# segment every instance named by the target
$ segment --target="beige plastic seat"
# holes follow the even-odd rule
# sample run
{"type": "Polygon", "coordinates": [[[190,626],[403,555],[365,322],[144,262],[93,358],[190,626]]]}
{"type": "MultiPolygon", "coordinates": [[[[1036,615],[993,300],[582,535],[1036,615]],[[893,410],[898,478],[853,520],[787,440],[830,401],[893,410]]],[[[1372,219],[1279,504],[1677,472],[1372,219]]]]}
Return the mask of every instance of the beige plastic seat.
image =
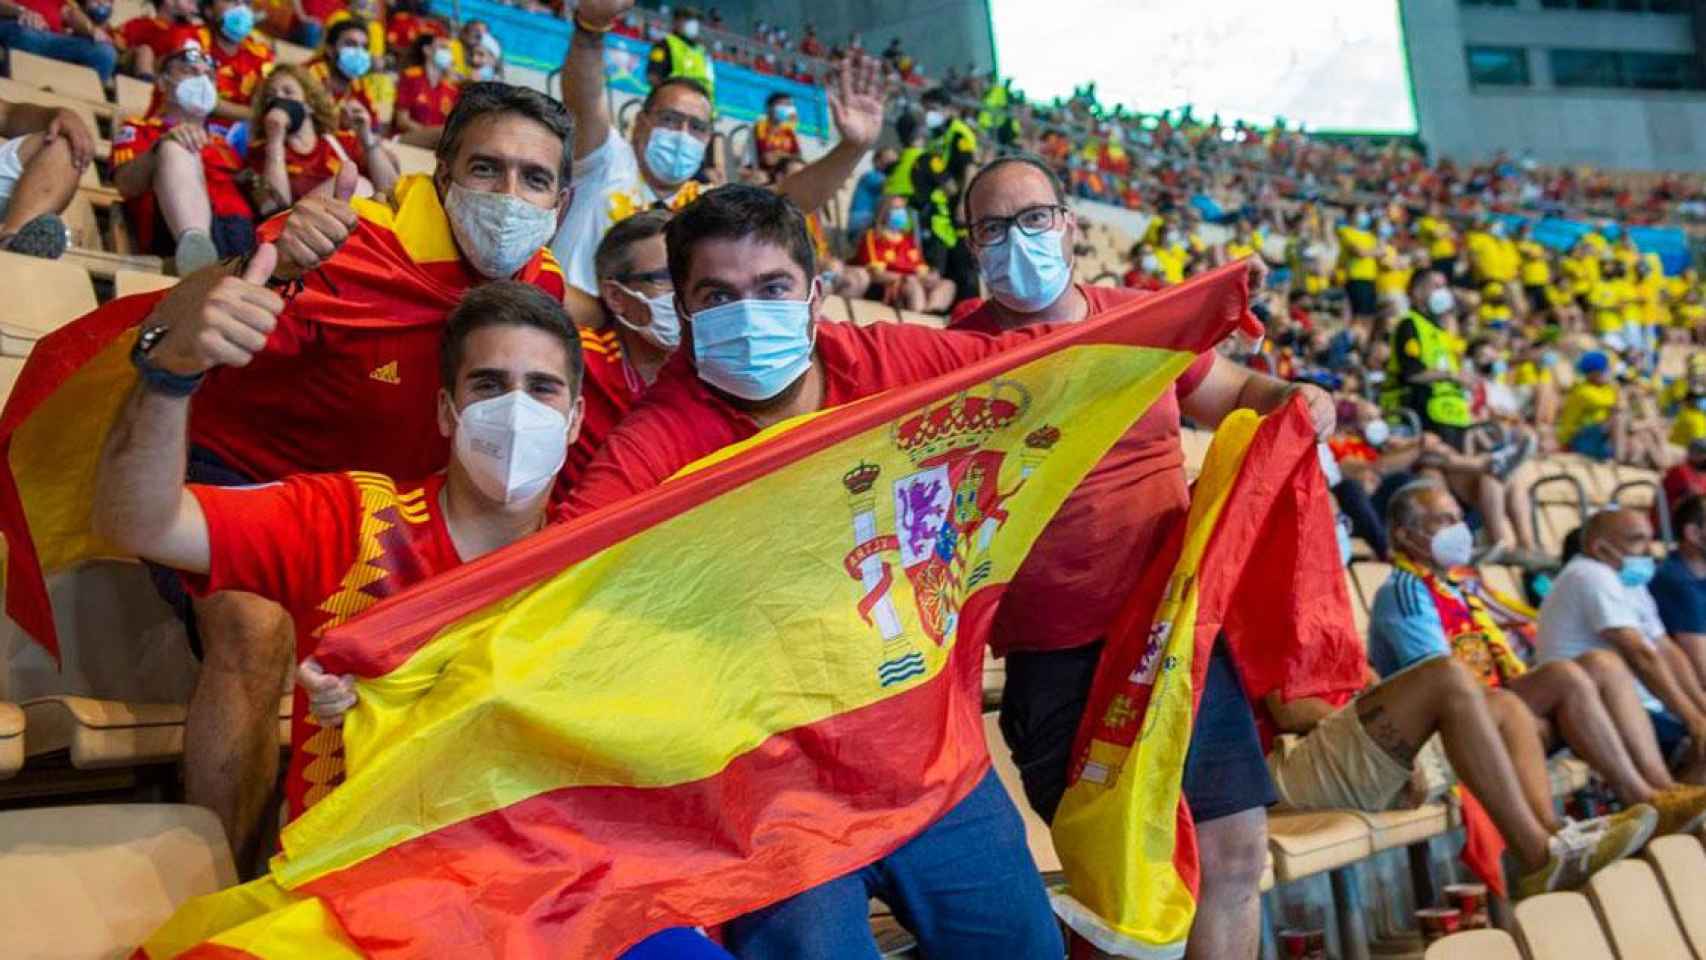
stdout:
{"type": "Polygon", "coordinates": [[[1576,892],[1558,892],[1531,897],[1515,904],[1514,913],[1519,935],[1530,960],[1617,960],[1587,898],[1576,892]]]}
{"type": "Polygon", "coordinates": [[[24,736],[26,723],[24,712],[14,703],[0,703],[0,779],[9,778],[17,773],[23,765],[25,754],[24,736]]]}
{"type": "Polygon", "coordinates": [[[0,401],[9,396],[11,390],[20,375],[24,362],[23,358],[0,354],[0,401]]]}
{"type": "Polygon", "coordinates": [[[822,298],[821,312],[820,316],[825,319],[837,322],[852,323],[852,312],[845,298],[834,295],[829,295],[822,298]]]}
{"type": "Polygon", "coordinates": [[[392,150],[398,158],[400,174],[422,173],[430,174],[435,170],[436,159],[432,151],[421,147],[400,143],[386,145],[388,149],[392,150]]]}
{"type": "Polygon", "coordinates": [[[1358,811],[1349,812],[1364,821],[1371,831],[1374,852],[1406,847],[1414,843],[1422,842],[1445,833],[1451,828],[1449,809],[1446,805],[1435,803],[1415,808],[1369,813],[1358,811]]]}
{"type": "Polygon", "coordinates": [[[1349,569],[1358,594],[1361,598],[1366,609],[1372,611],[1374,605],[1376,593],[1391,575],[1392,569],[1390,564],[1378,562],[1358,562],[1350,565],[1349,569]]]}
{"type": "Polygon", "coordinates": [[[285,64],[302,64],[313,58],[315,50],[282,40],[274,40],[275,58],[278,63],[285,64]]]}
{"type": "MultiPolygon", "coordinates": [[[[44,89],[38,85],[24,82],[18,79],[0,79],[0,99],[69,109],[83,121],[93,137],[99,138],[100,134],[97,122],[97,110],[93,105],[77,97],[44,89]]],[[[94,171],[97,175],[94,183],[98,185],[98,171],[94,171]]],[[[14,52],[14,56],[30,56],[14,52]]],[[[95,170],[92,164],[89,170],[95,170]]]]}
{"type": "Polygon", "coordinates": [[[1593,777],[1593,770],[1586,763],[1572,756],[1558,755],[1548,760],[1547,768],[1553,794],[1559,797],[1566,796],[1582,789],[1588,785],[1593,777]]]}
{"type": "Polygon", "coordinates": [[[898,310],[900,323],[924,326],[940,329],[947,328],[947,318],[941,315],[907,310],[898,310]]]}
{"type": "Polygon", "coordinates": [[[0,252],[0,290],[29,291],[29,295],[10,297],[8,308],[0,314],[0,353],[13,356],[25,356],[34,341],[95,308],[97,303],[91,279],[86,270],[74,264],[0,252]]]}
{"type": "Polygon", "coordinates": [[[1187,428],[1180,431],[1181,448],[1183,453],[1185,470],[1189,478],[1199,474],[1205,462],[1208,451],[1212,443],[1212,432],[1187,428]]]}
{"type": "Polygon", "coordinates": [[[1518,599],[1525,597],[1521,584],[1521,576],[1514,568],[1503,565],[1494,564],[1480,567],[1479,572],[1485,584],[1496,591],[1518,599]]]}
{"type": "Polygon", "coordinates": [[[1614,947],[1622,958],[1689,958],[1691,953],[1650,864],[1640,860],[1623,860],[1597,873],[1588,881],[1588,894],[1614,947]]]}
{"type": "Polygon", "coordinates": [[[176,284],[179,278],[163,274],[128,270],[116,270],[114,276],[115,296],[124,297],[168,288],[176,284]]]}
{"type": "Polygon", "coordinates": [[[28,53],[15,49],[10,52],[11,76],[15,81],[86,101],[92,104],[105,104],[107,97],[98,74],[91,68],[28,53]]]}
{"type": "Polygon", "coordinates": [[[1030,807],[1025,797],[1019,773],[1011,758],[1011,752],[1004,739],[995,713],[986,713],[984,719],[986,740],[994,769],[1018,810],[1024,823],[1030,852],[1039,870],[1044,873],[1058,872],[1062,869],[1059,857],[1054,848],[1049,827],[1030,807]]]}
{"type": "Polygon", "coordinates": [[[1522,960],[1521,952],[1511,935],[1500,929],[1479,929],[1459,932],[1427,946],[1423,960],[1522,960]]]}
{"type": "Polygon", "coordinates": [[[0,883],[8,892],[0,901],[0,956],[44,960],[124,957],[187,900],[234,884],[238,878],[218,819],[204,807],[158,804],[106,804],[0,811],[0,883]]]}
{"type": "MultiPolygon", "coordinates": [[[[28,700],[22,705],[28,722],[27,755],[33,757],[64,750],[68,751],[72,767],[85,770],[127,767],[176,761],[183,754],[183,727],[186,709],[182,704],[130,703],[77,696],[61,695],[28,700]]],[[[289,742],[290,698],[280,700],[279,734],[281,746],[289,742]]]]}
{"type": "Polygon", "coordinates": [[[1367,638],[1370,624],[1370,611],[1362,599],[1359,590],[1347,567],[1345,574],[1347,591],[1351,601],[1351,608],[1353,619],[1353,624],[1359,637],[1367,638]]]}
{"type": "Polygon", "coordinates": [[[115,76],[116,86],[116,101],[119,108],[118,115],[119,119],[145,115],[152,99],[155,87],[150,83],[119,73],[115,76]]]}
{"type": "Polygon", "coordinates": [[[879,323],[891,323],[900,321],[898,313],[894,308],[878,302],[861,298],[849,298],[848,302],[853,322],[858,325],[863,326],[879,323]]]}
{"type": "Polygon", "coordinates": [[[982,676],[982,691],[984,710],[998,709],[1005,684],[1005,661],[994,657],[992,652],[986,645],[982,676]]]}
{"type": "Polygon", "coordinates": [[[1674,835],[1657,838],[1650,842],[1643,855],[1656,871],[1668,897],[1672,909],[1684,935],[1698,956],[1706,956],[1706,851],[1697,837],[1688,835],[1674,835]]]}
{"type": "Polygon", "coordinates": [[[1273,855],[1275,877],[1282,884],[1349,865],[1374,853],[1372,832],[1364,820],[1348,812],[1323,812],[1270,812],[1268,825],[1270,846],[1273,855]]]}

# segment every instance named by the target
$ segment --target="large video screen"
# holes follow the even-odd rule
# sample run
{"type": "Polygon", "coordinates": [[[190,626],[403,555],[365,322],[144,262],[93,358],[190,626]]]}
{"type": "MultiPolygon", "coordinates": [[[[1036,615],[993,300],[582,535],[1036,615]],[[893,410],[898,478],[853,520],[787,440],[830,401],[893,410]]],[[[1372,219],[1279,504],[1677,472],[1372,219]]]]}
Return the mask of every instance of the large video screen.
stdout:
{"type": "Polygon", "coordinates": [[[1270,0],[988,0],[1000,72],[1033,101],[1070,96],[1074,88],[1094,79],[1101,104],[1152,113],[1189,104],[1201,119],[1217,113],[1228,123],[1237,118],[1268,127],[1278,116],[1320,132],[1415,133],[1416,123],[1397,0],[1301,0],[1276,4],[1270,0]]]}

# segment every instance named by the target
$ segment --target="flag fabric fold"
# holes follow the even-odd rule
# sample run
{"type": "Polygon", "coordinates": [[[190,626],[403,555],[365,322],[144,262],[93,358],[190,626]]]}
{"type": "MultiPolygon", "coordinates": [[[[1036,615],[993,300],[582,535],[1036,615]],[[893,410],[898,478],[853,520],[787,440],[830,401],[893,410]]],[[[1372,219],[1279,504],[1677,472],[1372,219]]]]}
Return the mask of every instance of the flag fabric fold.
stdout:
{"type": "Polygon", "coordinates": [[[1077,933],[1104,952],[1128,958],[1181,957],[1195,913],[1199,876],[1194,830],[1181,788],[1193,722],[1214,643],[1227,643],[1246,690],[1254,701],[1277,689],[1291,700],[1360,684],[1365,668],[1363,647],[1355,631],[1335,538],[1331,496],[1319,469],[1314,429],[1301,398],[1267,417],[1236,410],[1218,428],[1195,486],[1186,523],[1172,533],[1164,559],[1143,575],[1108,635],[1079,734],[1068,786],[1051,828],[1069,885],[1054,897],[1057,911],[1077,933]]]}
{"type": "Polygon", "coordinates": [[[270,958],[312,956],[320,942],[368,957],[611,956],[664,926],[717,924],[845,874],[887,854],[949,810],[987,771],[979,689],[985,637],[997,601],[1035,537],[1081,478],[1193,360],[1234,327],[1246,305],[1242,265],[1018,346],[949,375],[774,428],[643,495],[538,535],[387,600],[327,635],[317,655],[329,670],[359,675],[360,703],[346,720],[347,780],[286,829],[269,878],[188,904],[143,950],[154,960],[218,946],[270,958]],[[303,933],[328,917],[336,929],[303,933]]]}
{"type": "MultiPolygon", "coordinates": [[[[99,456],[137,376],[128,359],[140,326],[167,292],[157,291],[112,301],[41,339],[32,350],[0,414],[0,533],[6,538],[6,613],[57,658],[58,642],[44,577],[88,560],[120,555],[90,531],[90,511],[99,456]]],[[[324,330],[401,330],[440,326],[474,277],[462,261],[430,178],[416,175],[398,182],[396,207],[372,200],[353,201],[359,223],[338,253],[307,275],[289,307],[324,330]]],[[[222,390],[221,376],[237,376],[233,391],[270,390],[287,394],[299,373],[283,344],[273,342],[256,363],[240,372],[213,371],[191,419],[192,441],[202,424],[216,418],[242,418],[246,412],[206,399],[222,390]]],[[[295,472],[362,467],[422,477],[442,467],[445,444],[435,433],[419,444],[422,467],[398,472],[383,464],[310,464],[293,455],[295,424],[277,423],[259,449],[270,453],[269,462],[250,465],[270,480],[295,472]]],[[[562,293],[561,272],[548,251],[541,251],[516,278],[562,293]]],[[[284,223],[283,215],[261,226],[262,240],[276,238],[284,223]]]]}

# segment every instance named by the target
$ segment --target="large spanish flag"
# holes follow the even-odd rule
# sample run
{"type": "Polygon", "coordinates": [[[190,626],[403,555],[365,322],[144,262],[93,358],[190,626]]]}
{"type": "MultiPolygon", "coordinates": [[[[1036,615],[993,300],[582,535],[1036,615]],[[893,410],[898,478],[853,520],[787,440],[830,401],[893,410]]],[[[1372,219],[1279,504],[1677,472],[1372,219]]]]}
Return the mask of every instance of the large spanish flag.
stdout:
{"type": "Polygon", "coordinates": [[[145,948],[147,956],[595,957],[612,955],[664,926],[717,924],[845,874],[890,853],[956,804],[988,770],[979,691],[985,636],[996,602],[1036,536],[1081,478],[1201,351],[1229,332],[1246,307],[1241,265],[1081,324],[1059,330],[949,375],[781,426],[699,464],[652,492],[543,533],[384,602],[328,635],[317,655],[329,669],[365,677],[345,730],[349,778],[287,828],[268,879],[188,904],[145,948]]]}
{"type": "Polygon", "coordinates": [[[1070,885],[1054,898],[1057,910],[1074,930],[1106,953],[1123,957],[1170,958],[1182,955],[1196,908],[1199,873],[1193,829],[1180,786],[1193,723],[1213,644],[1227,642],[1247,692],[1255,699],[1278,689],[1287,700],[1360,686],[1366,669],[1362,644],[1355,630],[1333,527],[1335,511],[1318,463],[1314,429],[1301,399],[1264,418],[1239,410],[1220,425],[1195,486],[1186,525],[1173,533],[1164,562],[1150,569],[1111,629],[1079,733],[1069,784],[1051,828],[1070,885]]]}
{"type": "MultiPolygon", "coordinates": [[[[92,534],[90,516],[97,466],[105,440],[137,378],[128,358],[139,328],[165,293],[156,292],[115,300],[38,341],[0,414],[0,531],[6,539],[6,613],[57,658],[58,642],[44,577],[93,558],[119,555],[92,534]]],[[[439,325],[467,289],[468,276],[429,177],[405,176],[395,189],[396,206],[372,200],[353,200],[360,222],[339,252],[305,278],[301,288],[288,294],[288,307],[325,328],[397,329],[439,325]]],[[[238,374],[237,398],[246,390],[289,392],[292,372],[286,363],[264,370],[252,367],[238,374]]],[[[548,250],[542,250],[516,277],[562,296],[562,274],[548,250]]],[[[283,473],[338,468],[380,468],[360,461],[365,452],[352,449],[350,464],[283,464],[283,473]]],[[[265,434],[267,425],[254,427],[274,449],[289,450],[289,438],[265,434]]],[[[274,238],[283,225],[283,215],[261,226],[262,239],[274,238]]],[[[442,465],[441,458],[418,472],[420,476],[442,465]]],[[[202,411],[229,417],[238,414],[228,410],[202,411]]]]}

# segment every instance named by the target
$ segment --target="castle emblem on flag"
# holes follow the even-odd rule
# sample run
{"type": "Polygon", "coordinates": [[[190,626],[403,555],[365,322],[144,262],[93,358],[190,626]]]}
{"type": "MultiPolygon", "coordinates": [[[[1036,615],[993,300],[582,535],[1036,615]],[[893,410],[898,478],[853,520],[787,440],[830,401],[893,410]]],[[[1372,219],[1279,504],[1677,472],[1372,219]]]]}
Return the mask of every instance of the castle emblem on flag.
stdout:
{"type": "Polygon", "coordinates": [[[991,574],[990,543],[1008,517],[1004,505],[1060,438],[1060,429],[1046,424],[1024,437],[1019,483],[1006,492],[998,489],[1001,468],[1009,451],[988,446],[993,437],[1020,421],[1031,405],[1029,393],[1016,381],[996,380],[899,420],[890,430],[894,448],[906,456],[913,469],[878,490],[882,466],[862,462],[843,475],[856,545],[843,562],[850,577],[860,583],[859,614],[880,633],[882,647],[877,673],[884,687],[924,674],[928,663],[922,641],[944,648],[955,635],[963,599],[991,574]],[[892,600],[896,564],[912,586],[921,638],[910,634],[892,600]],[[880,530],[879,501],[893,510],[890,531],[880,530]]]}

